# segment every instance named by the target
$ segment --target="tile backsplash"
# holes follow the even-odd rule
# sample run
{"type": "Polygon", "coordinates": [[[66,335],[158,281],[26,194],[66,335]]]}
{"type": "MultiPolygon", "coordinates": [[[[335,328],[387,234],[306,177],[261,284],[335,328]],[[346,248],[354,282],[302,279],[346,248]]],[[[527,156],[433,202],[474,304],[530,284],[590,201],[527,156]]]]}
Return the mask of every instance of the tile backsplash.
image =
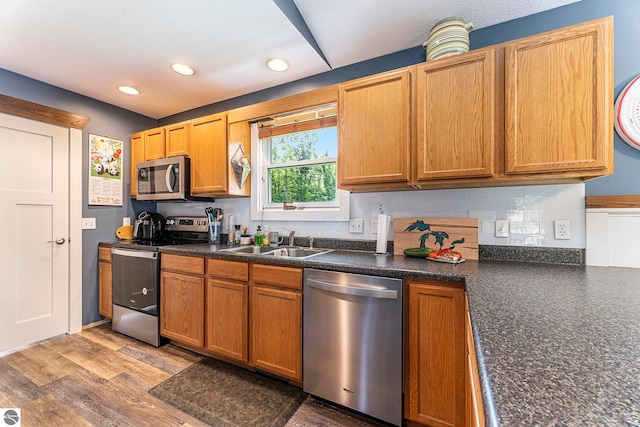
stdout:
{"type": "Polygon", "coordinates": [[[352,217],[365,217],[365,226],[367,225],[366,216],[370,213],[372,205],[382,204],[392,217],[444,217],[479,218],[479,245],[532,246],[576,248],[585,248],[585,224],[584,183],[573,184],[482,188],[474,189],[432,190],[413,192],[375,193],[352,195],[351,206],[352,217]],[[570,240],[554,240],[554,223],[556,219],[570,220],[570,240]],[[504,238],[495,237],[496,220],[508,220],[509,237],[504,238]]]}
{"type": "MultiPolygon", "coordinates": [[[[265,221],[271,230],[296,229],[296,236],[304,237],[308,236],[353,239],[375,240],[376,235],[371,232],[371,219],[377,217],[380,207],[393,218],[422,217],[436,217],[479,218],[479,244],[486,245],[585,248],[585,192],[583,183],[572,184],[481,188],[364,193],[354,193],[350,195],[350,218],[364,218],[364,234],[350,234],[348,222],[303,222],[265,221]],[[570,220],[570,240],[554,240],[554,220],[570,220]],[[495,220],[508,220],[509,238],[495,238],[495,220]]],[[[158,203],[158,212],[167,215],[204,215],[204,206],[211,205],[222,208],[226,216],[233,213],[237,224],[247,225],[253,231],[260,222],[249,220],[249,199],[218,199],[215,203],[206,205],[194,203],[185,204],[167,203],[158,203]]],[[[393,232],[388,239],[393,240],[393,232]]]]}

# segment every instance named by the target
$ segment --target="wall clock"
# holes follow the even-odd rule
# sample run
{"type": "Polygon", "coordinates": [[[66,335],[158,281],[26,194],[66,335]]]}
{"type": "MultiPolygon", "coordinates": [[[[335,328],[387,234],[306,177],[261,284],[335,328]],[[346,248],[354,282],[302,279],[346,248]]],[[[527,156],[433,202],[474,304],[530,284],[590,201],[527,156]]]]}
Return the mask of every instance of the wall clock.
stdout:
{"type": "Polygon", "coordinates": [[[616,115],[614,124],[616,131],[623,141],[634,148],[640,150],[640,75],[638,75],[624,88],[617,98],[614,106],[616,115]]]}

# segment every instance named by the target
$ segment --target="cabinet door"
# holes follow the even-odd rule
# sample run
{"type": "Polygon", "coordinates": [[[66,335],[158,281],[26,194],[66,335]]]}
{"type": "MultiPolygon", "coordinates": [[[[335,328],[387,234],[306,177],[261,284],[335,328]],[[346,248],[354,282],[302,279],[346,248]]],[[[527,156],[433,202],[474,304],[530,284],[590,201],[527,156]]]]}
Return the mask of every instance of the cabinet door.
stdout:
{"type": "Polygon", "coordinates": [[[302,381],[302,349],[301,345],[302,313],[302,292],[258,286],[254,286],[251,292],[251,365],[294,380],[302,381]]]}
{"type": "Polygon", "coordinates": [[[169,157],[181,155],[189,155],[188,146],[189,141],[188,128],[189,130],[187,123],[179,123],[165,127],[165,153],[166,157],[169,157]]]}
{"type": "Polygon", "coordinates": [[[137,194],[137,171],[136,164],[145,160],[144,157],[145,136],[144,132],[137,132],[139,133],[132,134],[130,138],[130,177],[131,185],[130,190],[132,198],[135,198],[137,194]]]}
{"type": "Polygon", "coordinates": [[[205,294],[204,277],[161,271],[161,335],[180,342],[199,347],[204,347],[204,320],[205,294]]]}
{"type": "Polygon", "coordinates": [[[606,169],[610,167],[613,154],[612,138],[613,116],[613,38],[612,17],[598,20],[527,38],[505,45],[505,67],[506,173],[517,174],[606,169]]]}
{"type": "Polygon", "coordinates": [[[498,117],[498,92],[496,65],[497,48],[485,49],[427,63],[417,68],[417,93],[416,178],[417,182],[439,179],[492,176],[494,172],[494,150],[501,123],[498,117]]]}
{"type": "Polygon", "coordinates": [[[408,68],[357,80],[339,85],[338,113],[338,188],[346,188],[384,184],[408,185],[410,171],[411,103],[411,75],[408,68]]]}
{"type": "Polygon", "coordinates": [[[410,420],[431,426],[465,426],[465,365],[465,299],[464,290],[435,284],[425,284],[409,283],[409,326],[408,361],[409,365],[406,416],[410,420]]]}
{"type": "Polygon", "coordinates": [[[247,283],[242,283],[210,278],[207,283],[207,302],[206,319],[207,323],[206,334],[206,349],[239,361],[248,362],[248,287],[247,283]]]}
{"type": "Polygon", "coordinates": [[[145,160],[161,159],[165,157],[165,128],[156,128],[145,131],[145,144],[144,148],[145,156],[145,160]]]}
{"type": "Polygon", "coordinates": [[[228,192],[228,169],[229,165],[227,159],[227,117],[225,113],[207,116],[189,123],[191,140],[189,150],[191,161],[191,193],[195,195],[214,195],[228,192]]]}
{"type": "Polygon", "coordinates": [[[466,333],[465,331],[467,361],[466,372],[466,391],[467,423],[470,427],[485,427],[485,421],[484,408],[480,383],[473,333],[468,305],[466,305],[465,312],[466,333]]]}
{"type": "Polygon", "coordinates": [[[99,301],[99,314],[106,318],[112,318],[112,263],[99,261],[98,266],[99,301]]]}

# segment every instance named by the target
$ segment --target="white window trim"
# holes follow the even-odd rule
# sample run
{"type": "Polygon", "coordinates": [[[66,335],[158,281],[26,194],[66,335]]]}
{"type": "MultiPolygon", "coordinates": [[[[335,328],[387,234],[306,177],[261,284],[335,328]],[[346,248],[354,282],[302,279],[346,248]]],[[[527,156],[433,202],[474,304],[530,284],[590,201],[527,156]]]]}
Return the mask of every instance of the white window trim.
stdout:
{"type": "Polygon", "coordinates": [[[349,214],[350,192],[338,189],[336,195],[338,203],[338,207],[306,207],[303,209],[287,210],[270,207],[265,208],[262,199],[262,187],[260,183],[266,171],[263,165],[263,159],[265,155],[259,142],[258,129],[258,123],[251,124],[251,163],[252,167],[251,180],[252,191],[251,198],[251,220],[256,221],[266,220],[281,221],[321,221],[325,222],[344,221],[349,221],[349,214]]]}

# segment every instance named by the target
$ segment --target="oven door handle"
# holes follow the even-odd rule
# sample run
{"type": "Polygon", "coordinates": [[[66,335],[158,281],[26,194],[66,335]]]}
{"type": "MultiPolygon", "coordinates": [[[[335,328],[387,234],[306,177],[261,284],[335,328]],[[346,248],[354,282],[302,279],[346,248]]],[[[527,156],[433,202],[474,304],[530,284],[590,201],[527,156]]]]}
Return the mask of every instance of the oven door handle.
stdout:
{"type": "Polygon", "coordinates": [[[351,284],[357,286],[350,286],[337,284],[310,278],[305,283],[310,287],[323,290],[330,292],[356,296],[379,298],[380,299],[398,299],[398,291],[369,285],[351,284]]]}
{"type": "Polygon", "coordinates": [[[112,255],[117,255],[129,257],[133,257],[149,259],[153,259],[157,258],[158,252],[153,251],[137,250],[128,250],[116,248],[112,248],[111,251],[112,255]]]}

